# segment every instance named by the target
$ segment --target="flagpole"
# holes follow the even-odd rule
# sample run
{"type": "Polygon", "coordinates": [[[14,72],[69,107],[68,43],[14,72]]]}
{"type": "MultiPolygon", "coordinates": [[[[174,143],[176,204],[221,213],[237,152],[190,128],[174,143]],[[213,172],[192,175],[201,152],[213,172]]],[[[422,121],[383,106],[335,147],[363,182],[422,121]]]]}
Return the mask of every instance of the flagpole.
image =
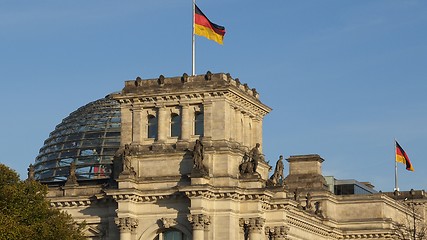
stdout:
{"type": "Polygon", "coordinates": [[[396,142],[397,142],[395,138],[394,140],[394,149],[395,155],[394,153],[395,157],[394,155],[395,159],[395,186],[394,191],[399,191],[398,184],[398,173],[396,157],[396,142]]]}
{"type": "Polygon", "coordinates": [[[195,0],[192,0],[193,6],[193,12],[192,29],[192,76],[195,76],[195,0]]]}

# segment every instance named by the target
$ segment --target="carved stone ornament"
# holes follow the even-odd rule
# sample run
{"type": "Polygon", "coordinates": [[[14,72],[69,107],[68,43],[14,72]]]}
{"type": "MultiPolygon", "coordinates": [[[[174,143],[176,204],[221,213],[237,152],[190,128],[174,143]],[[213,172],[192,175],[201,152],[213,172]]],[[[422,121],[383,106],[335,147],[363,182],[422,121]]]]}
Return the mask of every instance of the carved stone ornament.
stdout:
{"type": "Polygon", "coordinates": [[[258,93],[256,89],[257,88],[252,88],[253,96],[254,96],[258,95],[258,93]]]}
{"type": "Polygon", "coordinates": [[[262,230],[265,223],[265,219],[260,217],[255,217],[257,218],[250,218],[249,221],[249,231],[252,232],[261,233],[262,230]]]}
{"type": "Polygon", "coordinates": [[[275,239],[279,240],[280,239],[284,239],[284,240],[288,239],[287,235],[289,231],[289,227],[287,226],[276,226],[272,227],[266,226],[265,229],[265,234],[266,236],[272,238],[270,239],[275,239]]]}
{"type": "Polygon", "coordinates": [[[123,218],[116,218],[115,221],[116,225],[117,225],[121,232],[131,232],[135,231],[138,225],[138,220],[130,217],[125,217],[123,218]]]}
{"type": "Polygon", "coordinates": [[[142,85],[142,81],[141,77],[138,76],[135,81],[135,86],[138,87],[142,85]]]}
{"type": "Polygon", "coordinates": [[[165,77],[162,75],[160,75],[158,79],[158,84],[161,86],[163,86],[165,82],[164,83],[165,77]]]}
{"type": "Polygon", "coordinates": [[[209,71],[208,70],[205,76],[205,80],[211,80],[212,78],[212,73],[209,71]]]}
{"type": "Polygon", "coordinates": [[[257,217],[253,218],[243,218],[239,219],[239,225],[241,228],[241,230],[245,231],[245,229],[248,229],[250,233],[261,233],[265,223],[265,219],[260,217],[257,217]]]}
{"type": "Polygon", "coordinates": [[[170,218],[161,218],[160,220],[163,225],[164,229],[165,227],[166,229],[171,227],[177,225],[177,223],[176,219],[170,218]]]}
{"type": "Polygon", "coordinates": [[[210,217],[206,215],[202,214],[190,214],[187,216],[189,221],[192,225],[193,229],[198,229],[198,230],[207,228],[207,227],[210,223],[210,217]]]}
{"type": "Polygon", "coordinates": [[[181,78],[181,82],[184,83],[188,82],[189,77],[187,73],[184,73],[181,78]]]}

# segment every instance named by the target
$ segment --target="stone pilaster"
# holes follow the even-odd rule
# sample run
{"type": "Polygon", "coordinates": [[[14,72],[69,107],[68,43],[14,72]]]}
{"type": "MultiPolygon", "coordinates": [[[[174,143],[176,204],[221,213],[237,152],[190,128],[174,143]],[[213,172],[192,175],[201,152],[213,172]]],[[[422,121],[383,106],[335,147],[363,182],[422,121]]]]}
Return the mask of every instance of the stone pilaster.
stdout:
{"type": "Polygon", "coordinates": [[[212,137],[212,115],[213,114],[212,111],[213,105],[211,101],[206,101],[203,106],[204,120],[204,138],[209,139],[213,138],[212,137]]]}
{"type": "Polygon", "coordinates": [[[249,121],[250,119],[248,115],[247,114],[243,114],[243,145],[246,146],[252,146],[250,142],[251,142],[250,137],[251,133],[249,127],[249,121]]]}
{"type": "Polygon", "coordinates": [[[161,143],[166,141],[169,124],[167,113],[167,109],[163,106],[162,106],[158,108],[158,142],[160,142],[161,143]]]}
{"type": "Polygon", "coordinates": [[[121,218],[117,218],[116,217],[115,222],[118,227],[120,231],[120,240],[131,240],[132,238],[132,233],[134,233],[138,225],[138,220],[130,217],[125,217],[121,218]]]}
{"type": "Polygon", "coordinates": [[[235,131],[236,141],[240,143],[243,143],[242,138],[243,140],[242,131],[242,119],[240,110],[236,108],[235,111],[235,131]]]}
{"type": "Polygon", "coordinates": [[[134,108],[132,111],[132,143],[137,144],[142,144],[143,132],[144,127],[145,129],[145,123],[143,126],[142,121],[142,108],[134,108]]]}
{"type": "Polygon", "coordinates": [[[192,123],[192,117],[191,119],[189,104],[182,104],[181,109],[182,110],[181,113],[182,114],[181,119],[181,139],[184,141],[189,141],[191,137],[192,123]]]}
{"type": "Polygon", "coordinates": [[[229,124],[228,132],[227,130],[229,140],[234,141],[236,140],[235,131],[235,111],[233,106],[231,105],[227,105],[228,107],[228,113],[229,119],[228,126],[229,124]]]}

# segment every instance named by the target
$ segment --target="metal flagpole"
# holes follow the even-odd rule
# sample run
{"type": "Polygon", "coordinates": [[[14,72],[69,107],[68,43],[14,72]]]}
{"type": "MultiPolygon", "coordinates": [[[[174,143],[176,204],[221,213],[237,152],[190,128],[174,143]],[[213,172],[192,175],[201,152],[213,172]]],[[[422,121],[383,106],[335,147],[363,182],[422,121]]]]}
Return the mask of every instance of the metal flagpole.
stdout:
{"type": "Polygon", "coordinates": [[[396,157],[396,139],[394,139],[394,151],[395,155],[394,153],[395,157],[394,155],[395,159],[395,186],[394,191],[399,191],[398,184],[398,177],[397,175],[398,171],[396,157]]]}
{"type": "Polygon", "coordinates": [[[195,76],[195,0],[192,1],[193,7],[193,12],[192,29],[192,76],[195,76]]]}

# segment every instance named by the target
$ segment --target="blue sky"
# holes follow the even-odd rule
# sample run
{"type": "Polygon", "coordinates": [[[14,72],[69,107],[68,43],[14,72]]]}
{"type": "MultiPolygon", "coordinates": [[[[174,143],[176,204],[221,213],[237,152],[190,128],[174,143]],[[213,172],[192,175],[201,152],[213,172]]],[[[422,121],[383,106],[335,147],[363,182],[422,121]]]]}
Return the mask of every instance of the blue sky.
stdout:
{"type": "MultiPolygon", "coordinates": [[[[265,119],[263,149],[268,160],[275,162],[281,153],[285,156],[318,153],[324,158],[323,173],[341,179],[354,179],[373,182],[377,190],[392,191],[394,186],[394,150],[393,139],[397,138],[413,162],[415,172],[404,171],[404,165],[399,165],[399,187],[403,190],[427,188],[425,151],[427,143],[427,0],[274,0],[270,1],[240,0],[199,0],[198,5],[213,22],[225,26],[227,31],[223,46],[197,36],[197,75],[208,71],[230,73],[259,92],[263,102],[274,109],[265,119]]],[[[159,0],[128,1],[92,0],[57,1],[1,0],[0,5],[0,70],[2,113],[0,120],[1,134],[0,142],[1,162],[15,169],[25,178],[28,164],[33,162],[48,135],[61,120],[80,106],[121,89],[124,81],[140,76],[144,78],[155,78],[162,74],[169,77],[191,72],[191,1],[159,0]]]]}

